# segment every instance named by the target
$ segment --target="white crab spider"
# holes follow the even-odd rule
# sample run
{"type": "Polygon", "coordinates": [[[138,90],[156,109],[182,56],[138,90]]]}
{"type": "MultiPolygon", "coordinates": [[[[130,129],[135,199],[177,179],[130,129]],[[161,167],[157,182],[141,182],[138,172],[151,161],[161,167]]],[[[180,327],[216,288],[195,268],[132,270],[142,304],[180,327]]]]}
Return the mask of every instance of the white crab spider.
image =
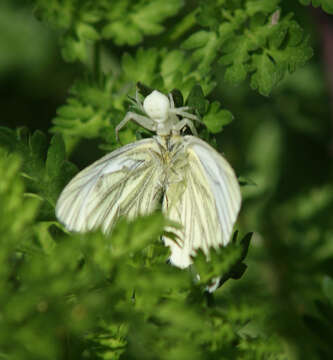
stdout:
{"type": "Polygon", "coordinates": [[[173,134],[179,134],[182,129],[187,125],[193,134],[197,135],[196,129],[193,123],[190,119],[199,121],[198,117],[185,111],[190,107],[182,107],[176,108],[171,94],[169,94],[169,98],[165,95],[156,90],[155,90],[144,99],[143,106],[138,98],[138,91],[136,94],[136,101],[140,109],[144,111],[148,116],[144,116],[133,112],[128,112],[122,121],[118,125],[116,128],[116,137],[118,140],[118,133],[128,122],[132,120],[147,129],[154,132],[159,136],[165,136],[173,134]],[[177,115],[184,117],[180,122],[177,115]]]}
{"type": "Polygon", "coordinates": [[[170,219],[180,223],[183,229],[165,229],[176,233],[177,242],[165,235],[162,240],[171,250],[170,260],[173,265],[183,268],[190,266],[198,248],[202,249],[209,259],[210,248],[218,248],[228,243],[240,208],[241,200],[239,185],[233,170],[226,160],[208,144],[196,136],[187,135],[181,137],[181,130],[186,126],[197,136],[192,120],[198,121],[198,117],[187,112],[188,107],[180,107],[176,108],[171,94],[167,96],[155,90],[145,98],[142,105],[136,95],[136,103],[145,116],[129,111],[116,128],[116,135],[131,120],[145,128],[156,133],[154,137],[145,139],[128,144],[105,156],[77,174],[64,189],[57,202],[56,211],[57,217],[69,230],[83,232],[99,227],[106,233],[110,232],[119,217],[124,216],[130,219],[153,212],[156,208],[161,207],[164,214],[170,219]]]}

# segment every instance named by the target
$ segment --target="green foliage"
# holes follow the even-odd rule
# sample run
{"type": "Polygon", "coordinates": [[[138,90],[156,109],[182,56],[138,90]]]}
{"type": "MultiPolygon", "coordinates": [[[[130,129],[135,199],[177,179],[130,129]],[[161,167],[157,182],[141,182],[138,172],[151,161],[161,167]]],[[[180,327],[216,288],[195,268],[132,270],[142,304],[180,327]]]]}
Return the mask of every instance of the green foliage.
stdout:
{"type": "MultiPolygon", "coordinates": [[[[264,95],[268,95],[274,87],[286,74],[305,64],[312,55],[312,51],[308,44],[308,38],[302,34],[302,30],[290,14],[280,18],[279,0],[270,1],[244,0],[237,5],[230,1],[201,1],[195,18],[191,17],[193,24],[199,26],[198,30],[192,33],[182,44],[182,48],[191,51],[191,56],[177,48],[163,49],[167,45],[155,38],[155,49],[146,49],[133,58],[126,53],[122,60],[123,71],[131,77],[151,85],[151,76],[163,76],[165,88],[170,89],[172,85],[177,88],[187,84],[187,90],[197,81],[205,82],[208,91],[212,89],[211,72],[217,61],[225,67],[225,78],[228,82],[236,84],[244,80],[247,76],[251,76],[251,86],[264,95]],[[163,58],[161,64],[157,67],[159,52],[163,58]]],[[[183,4],[180,0],[166,2],[162,0],[133,2],[120,0],[112,3],[105,1],[94,2],[89,0],[82,1],[69,0],[63,5],[57,0],[48,1],[42,0],[35,0],[37,12],[40,18],[64,31],[61,40],[62,51],[65,59],[69,61],[79,60],[88,63],[92,44],[110,39],[117,45],[136,45],[142,42],[144,35],[154,36],[166,30],[162,25],[166,18],[177,15],[183,4]]],[[[188,20],[180,18],[178,28],[188,20]]]]}
{"type": "Polygon", "coordinates": [[[209,131],[213,133],[217,133],[221,131],[223,127],[229,124],[233,119],[233,117],[230,111],[224,109],[220,109],[220,105],[218,101],[214,101],[214,102],[210,104],[207,114],[204,116],[203,120],[207,127],[209,131]]]}
{"type": "Polygon", "coordinates": [[[11,130],[7,128],[0,128],[0,147],[6,148],[9,152],[14,152],[20,155],[22,159],[22,174],[25,179],[28,193],[32,196],[37,197],[42,203],[42,216],[46,218],[53,218],[54,207],[57,199],[61,191],[65,185],[73,176],[77,170],[75,166],[66,160],[66,156],[64,143],[60,135],[54,136],[47,151],[47,141],[45,135],[41,132],[37,130],[32,136],[28,135],[26,129],[11,130]]]}
{"type": "MultiPolygon", "coordinates": [[[[153,49],[145,53],[140,47],[135,58],[126,53],[122,61],[124,72],[120,79],[114,79],[111,75],[103,77],[102,81],[97,82],[93,80],[82,80],[74,84],[70,91],[70,96],[66,104],[58,108],[57,115],[53,120],[54,125],[52,129],[53,133],[61,133],[64,137],[67,147],[71,151],[78,143],[80,139],[88,139],[101,138],[105,141],[100,148],[110,151],[118,146],[115,136],[115,127],[122,119],[128,109],[128,96],[122,92],[121,84],[134,82],[136,78],[139,83],[149,84],[163,91],[174,89],[179,85],[178,96],[187,96],[187,104],[195,111],[203,115],[203,122],[212,133],[217,133],[226,125],[232,121],[232,114],[227,109],[222,109],[218,100],[211,103],[205,98],[203,89],[196,82],[194,77],[184,82],[182,78],[176,77],[175,81],[169,77],[170,73],[160,77],[156,77],[156,68],[164,66],[164,61],[158,51],[153,49]],[[201,94],[195,93],[197,88],[201,94]],[[148,53],[149,61],[145,60],[148,53]]],[[[120,135],[121,143],[128,143],[135,140],[135,132],[138,127],[130,124],[120,135]]],[[[135,106],[132,111],[141,112],[135,106]]],[[[181,64],[176,63],[175,69],[181,64]]],[[[143,101],[144,95],[139,100],[143,101]]]]}
{"type": "Polygon", "coordinates": [[[291,13],[280,20],[280,11],[277,6],[280,1],[249,1],[244,2],[243,7],[237,7],[231,2],[225,1],[203,2],[198,18],[199,25],[209,29],[200,30],[192,34],[183,44],[184,49],[194,49],[193,57],[201,71],[208,72],[213,62],[217,60],[226,67],[225,76],[227,82],[236,84],[242,81],[249,75],[251,76],[251,86],[263,95],[269,95],[274,86],[284,77],[287,72],[293,72],[300,66],[304,65],[312,55],[312,51],[308,44],[308,39],[304,36],[300,27],[292,18],[291,13]]]}
{"type": "Polygon", "coordinates": [[[143,41],[143,36],[148,35],[155,35],[161,33],[164,29],[163,22],[169,17],[177,13],[183,4],[183,0],[173,0],[166,2],[162,0],[158,0],[153,2],[148,2],[144,0],[133,2],[129,0],[105,1],[79,0],[68,0],[64,1],[56,0],[34,0],[38,17],[55,27],[61,29],[63,33],[61,39],[62,52],[64,57],[67,61],[87,61],[90,46],[101,39],[111,39],[118,45],[135,45],[143,41]]]}
{"type": "Polygon", "coordinates": [[[195,270],[199,273],[199,284],[210,284],[218,279],[219,286],[221,285],[229,279],[237,279],[241,278],[245,271],[247,266],[243,262],[247,254],[251,239],[252,233],[247,234],[238,244],[237,239],[238,232],[235,232],[232,242],[225,247],[211,252],[210,256],[210,260],[208,263],[204,253],[201,251],[193,258],[195,270]]]}
{"type": "MultiPolygon", "coordinates": [[[[220,272],[205,274],[203,259],[199,256],[197,265],[202,277],[200,284],[195,284],[191,273],[177,269],[167,264],[168,251],[158,240],[166,220],[158,213],[132,222],[120,221],[110,237],[97,232],[82,235],[66,235],[61,232],[56,222],[36,221],[38,200],[24,198],[24,184],[19,172],[31,169],[32,159],[43,140],[40,133],[36,133],[30,138],[29,145],[21,142],[24,152],[31,151],[26,157],[24,166],[17,156],[8,156],[3,152],[1,157],[0,168],[5,176],[1,178],[0,193],[2,209],[6,209],[7,216],[1,216],[1,257],[3,265],[0,274],[1,287],[7,295],[0,298],[3,316],[1,322],[0,346],[3,356],[10,359],[52,359],[56,357],[116,359],[122,357],[135,359],[139,350],[142,358],[179,359],[202,359],[209,351],[213,354],[229,352],[238,353],[231,344],[240,337],[232,325],[232,319],[222,312],[208,307],[199,286],[207,284],[220,272]],[[228,341],[220,341],[227,336],[228,341]]],[[[45,172],[57,178],[59,167],[63,166],[63,144],[56,136],[51,142],[44,167],[39,162],[39,193],[43,192],[45,172]]],[[[231,263],[229,259],[221,268],[221,259],[213,256],[210,263],[213,268],[226,271],[244,258],[244,251],[236,248],[232,250],[238,254],[231,263]]],[[[14,153],[24,154],[18,147],[16,135],[8,130],[6,140],[12,143],[14,153]]],[[[38,172],[30,170],[30,177],[38,172]]]]}
{"type": "MultiPolygon", "coordinates": [[[[333,334],[332,159],[329,152],[331,128],[322,67],[315,58],[306,66],[313,52],[309,44],[322,54],[316,43],[317,33],[305,33],[300,25],[311,21],[301,12],[299,3],[320,8],[333,14],[331,1],[326,0],[204,0],[200,1],[58,0],[32,0],[34,12],[21,0],[4,0],[0,7],[2,30],[0,60],[3,84],[2,119],[10,126],[25,124],[29,115],[35,119],[31,127],[49,129],[45,121],[53,117],[52,139],[39,130],[31,133],[25,128],[0,127],[0,358],[11,360],[66,359],[162,359],[323,360],[331,358],[331,341],[333,334]],[[243,203],[237,229],[229,245],[210,252],[210,260],[199,250],[190,269],[181,270],[168,264],[169,252],[160,239],[167,220],[159,212],[130,222],[121,219],[109,236],[96,231],[84,234],[70,234],[55,218],[54,209],[59,193],[78,170],[67,158],[81,166],[97,158],[95,148],[110,152],[121,145],[115,140],[115,128],[128,110],[142,112],[134,100],[136,83],[140,102],[154,89],[172,94],[177,106],[187,106],[203,123],[195,123],[200,136],[227,155],[241,181],[243,203]],[[25,101],[35,102],[35,93],[45,94],[31,115],[25,101]],[[53,59],[56,45],[69,65],[53,59]],[[24,69],[29,81],[24,81],[16,69],[24,69]],[[12,115],[16,109],[21,109],[17,120],[12,115]],[[37,23],[33,15],[43,22],[37,23]]],[[[130,122],[119,134],[123,144],[152,134],[130,122]]]]}
{"type": "Polygon", "coordinates": [[[328,0],[299,0],[301,4],[306,5],[308,5],[312,4],[312,6],[317,7],[321,6],[323,10],[330,14],[333,14],[333,5],[332,1],[328,0]]]}
{"type": "Polygon", "coordinates": [[[107,12],[106,17],[109,23],[103,27],[102,33],[104,37],[113,39],[117,45],[129,44],[130,45],[135,45],[142,41],[144,35],[155,35],[160,33],[165,29],[161,24],[165,19],[176,14],[183,4],[183,0],[173,0],[166,2],[162,0],[159,0],[152,2],[141,1],[134,3],[128,0],[126,1],[119,1],[116,3],[108,4],[106,11],[107,12]]]}
{"type": "Polygon", "coordinates": [[[57,111],[57,117],[53,118],[54,126],[51,132],[58,133],[62,133],[70,150],[76,145],[79,139],[89,139],[96,138],[101,136],[110,143],[115,142],[114,130],[115,126],[119,121],[119,110],[117,110],[117,102],[113,101],[112,90],[112,79],[109,77],[102,80],[102,84],[98,84],[92,80],[80,80],[75,83],[70,90],[70,96],[67,101],[67,104],[60,107],[57,111]]]}

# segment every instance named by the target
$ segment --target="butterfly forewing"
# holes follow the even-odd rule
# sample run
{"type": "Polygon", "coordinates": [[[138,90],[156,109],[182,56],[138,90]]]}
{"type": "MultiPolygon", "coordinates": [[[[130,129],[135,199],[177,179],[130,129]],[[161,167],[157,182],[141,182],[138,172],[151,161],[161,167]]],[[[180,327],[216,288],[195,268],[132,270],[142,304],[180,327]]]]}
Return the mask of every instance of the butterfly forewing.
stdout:
{"type": "Polygon", "coordinates": [[[186,135],[183,139],[183,156],[187,159],[186,166],[179,168],[175,163],[175,176],[168,179],[168,186],[163,199],[163,209],[169,218],[182,224],[183,229],[174,231],[178,238],[178,243],[164,236],[165,244],[171,247],[171,262],[178,267],[188,267],[192,262],[190,256],[195,254],[195,250],[200,248],[208,255],[209,248],[227,244],[230,238],[233,226],[239,211],[241,200],[240,191],[237,179],[232,169],[225,159],[206,143],[198,138],[186,135]]]}
{"type": "Polygon", "coordinates": [[[162,187],[163,169],[160,164],[160,149],[154,138],[139,141],[125,146],[109,154],[77,174],[64,189],[57,203],[56,212],[57,217],[69,230],[82,232],[101,227],[105,233],[109,231],[121,215],[131,219],[139,215],[149,214],[157,208],[162,194],[162,187]]]}

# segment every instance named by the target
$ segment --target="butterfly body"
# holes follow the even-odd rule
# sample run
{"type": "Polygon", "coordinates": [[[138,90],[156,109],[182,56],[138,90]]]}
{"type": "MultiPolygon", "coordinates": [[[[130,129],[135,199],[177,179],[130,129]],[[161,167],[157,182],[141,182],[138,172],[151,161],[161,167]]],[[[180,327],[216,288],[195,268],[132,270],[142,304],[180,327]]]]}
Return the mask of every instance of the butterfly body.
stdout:
{"type": "MultiPolygon", "coordinates": [[[[202,249],[207,256],[211,247],[217,248],[228,243],[240,206],[241,200],[238,182],[233,170],[225,159],[208,144],[196,136],[180,136],[181,128],[192,122],[188,119],[179,120],[176,114],[188,115],[183,108],[174,108],[174,103],[161,93],[154,92],[145,99],[143,108],[149,117],[130,117],[135,121],[148,128],[160,129],[154,137],[138,141],[124,146],[105,156],[77,174],[65,188],[59,198],[56,208],[56,216],[71,231],[83,232],[100,227],[104,232],[109,233],[118,219],[123,216],[132,219],[140,215],[146,215],[161,207],[167,218],[182,224],[182,229],[165,228],[176,233],[177,241],[165,235],[162,240],[171,250],[170,262],[181,268],[189,266],[197,249],[202,249]]],[[[128,113],[118,126],[116,132],[128,121],[128,113]]]]}

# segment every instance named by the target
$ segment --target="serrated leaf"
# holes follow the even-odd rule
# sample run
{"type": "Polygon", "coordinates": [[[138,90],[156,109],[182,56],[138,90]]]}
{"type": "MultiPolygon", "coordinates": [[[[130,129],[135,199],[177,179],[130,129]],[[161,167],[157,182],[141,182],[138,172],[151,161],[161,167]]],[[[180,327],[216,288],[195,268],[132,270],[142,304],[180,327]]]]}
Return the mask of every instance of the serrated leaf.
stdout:
{"type": "Polygon", "coordinates": [[[139,48],[134,57],[127,53],[124,54],[122,58],[122,66],[125,78],[134,82],[141,82],[148,85],[152,84],[156,75],[156,69],[158,61],[159,54],[156,49],[147,49],[139,48]]]}
{"type": "Polygon", "coordinates": [[[264,53],[260,55],[253,55],[252,60],[252,65],[256,69],[255,73],[251,76],[251,87],[254,89],[258,89],[259,93],[265,96],[269,95],[273,88],[281,78],[282,74],[273,62],[267,55],[264,53]]]}
{"type": "Polygon", "coordinates": [[[138,31],[136,27],[131,24],[125,23],[122,21],[113,21],[113,22],[105,26],[102,31],[102,36],[107,39],[114,38],[115,43],[118,45],[122,45],[127,44],[132,46],[137,44],[141,42],[143,38],[142,34],[138,31]]]}
{"type": "Polygon", "coordinates": [[[71,62],[78,61],[76,60],[83,62],[87,59],[87,51],[85,41],[81,39],[76,38],[70,35],[63,37],[61,41],[61,47],[62,45],[61,53],[65,61],[71,62]]]}
{"type": "Polygon", "coordinates": [[[100,36],[93,26],[85,23],[80,22],[77,26],[76,29],[78,37],[93,41],[96,41],[100,39],[100,36]]]}
{"type": "Polygon", "coordinates": [[[71,96],[67,99],[67,104],[60,107],[57,111],[57,117],[53,119],[53,126],[50,132],[63,134],[67,149],[71,150],[80,139],[92,139],[101,135],[102,129],[107,128],[114,128],[121,119],[122,113],[116,108],[122,106],[122,102],[126,99],[125,94],[117,98],[119,99],[114,99],[111,89],[112,80],[111,76],[103,78],[99,84],[94,81],[82,80],[75,83],[70,90],[71,96]],[[121,114],[119,120],[119,112],[121,114]]]}
{"type": "Polygon", "coordinates": [[[261,12],[265,14],[270,14],[274,11],[275,11],[280,2],[280,0],[250,0],[246,2],[246,9],[249,15],[252,16],[259,12],[261,12]]]}
{"type": "Polygon", "coordinates": [[[237,84],[245,80],[248,74],[252,74],[251,83],[252,88],[258,89],[260,93],[267,96],[283,77],[288,72],[293,72],[296,68],[305,64],[312,55],[312,49],[310,48],[301,28],[292,18],[292,14],[287,15],[281,20],[275,15],[280,13],[276,11],[277,1],[259,1],[255,0],[246,2],[247,16],[243,10],[236,10],[234,16],[226,11],[222,12],[222,16],[226,20],[220,26],[218,35],[222,44],[221,49],[222,55],[219,60],[219,64],[226,66],[225,75],[226,82],[237,84]],[[266,18],[257,14],[271,14],[268,21],[262,21],[266,18]],[[249,20],[247,26],[246,19],[249,20]]]}
{"type": "Polygon", "coordinates": [[[30,138],[30,145],[32,153],[37,154],[35,155],[41,156],[41,154],[44,154],[47,148],[47,140],[45,134],[38,130],[33,133],[33,134],[30,138]]]}
{"type": "Polygon", "coordinates": [[[116,257],[122,256],[124,252],[128,252],[137,251],[152,243],[157,240],[162,233],[165,222],[163,215],[160,213],[156,213],[151,215],[139,218],[133,221],[128,225],[128,221],[124,220],[119,222],[112,234],[113,245],[112,250],[112,255],[116,257]]]}
{"type": "Polygon", "coordinates": [[[207,71],[209,67],[215,59],[219,52],[220,47],[222,43],[221,38],[217,34],[217,33],[213,31],[207,32],[200,31],[200,32],[193,35],[186,41],[182,45],[182,47],[190,49],[195,48],[192,55],[194,61],[198,63],[198,67],[203,71],[207,71]]]}
{"type": "MultiPolygon", "coordinates": [[[[178,50],[174,50],[166,53],[161,62],[161,66],[160,66],[163,77],[166,77],[171,74],[177,71],[179,71],[180,68],[186,64],[185,57],[185,53],[182,51],[178,50]]],[[[184,73],[187,70],[190,70],[185,68],[185,69],[184,73]]]]}
{"type": "Polygon", "coordinates": [[[219,60],[221,64],[225,65],[229,65],[226,70],[225,74],[225,78],[227,82],[237,84],[245,79],[248,71],[246,64],[250,59],[249,52],[250,48],[250,44],[247,38],[240,36],[238,36],[231,39],[226,45],[224,50],[227,54],[222,56],[219,60]]]}
{"type": "Polygon", "coordinates": [[[246,79],[248,70],[247,71],[247,67],[244,64],[240,63],[237,64],[233,64],[227,68],[224,76],[227,83],[232,84],[238,84],[246,79]]]}
{"type": "Polygon", "coordinates": [[[215,101],[209,105],[208,112],[204,115],[203,120],[204,123],[207,127],[209,131],[213,133],[217,133],[221,131],[223,127],[230,123],[233,119],[233,116],[231,112],[227,110],[223,109],[220,108],[220,103],[217,101],[215,101]]]}
{"type": "Polygon", "coordinates": [[[201,30],[193,34],[187,39],[183,42],[182,47],[185,49],[191,49],[195,48],[202,47],[207,43],[210,37],[210,33],[209,31],[201,30]]]}
{"type": "Polygon", "coordinates": [[[50,227],[53,226],[59,227],[60,226],[58,222],[52,221],[46,221],[44,222],[38,222],[38,223],[34,225],[34,229],[33,230],[38,242],[45,254],[50,255],[55,248],[56,247],[56,243],[50,232],[50,227]]]}
{"type": "Polygon", "coordinates": [[[168,91],[173,88],[179,88],[183,93],[187,92],[191,82],[194,81],[194,75],[191,71],[191,61],[187,59],[184,51],[178,50],[167,51],[164,48],[160,53],[161,58],[160,63],[160,72],[163,80],[164,88],[168,91]]]}
{"type": "Polygon", "coordinates": [[[224,8],[225,6],[226,0],[219,0],[211,1],[205,0],[207,1],[201,1],[200,4],[199,10],[197,16],[197,20],[200,25],[204,27],[208,27],[215,30],[218,26],[220,22],[220,10],[224,8]]]}
{"type": "Polygon", "coordinates": [[[62,136],[59,134],[55,134],[51,140],[50,146],[48,150],[46,162],[45,166],[47,175],[52,179],[58,172],[65,160],[66,153],[65,146],[62,136]]]}
{"type": "Polygon", "coordinates": [[[284,50],[274,49],[270,49],[269,52],[272,57],[275,60],[282,71],[287,72],[285,71],[294,72],[299,66],[303,66],[313,55],[313,50],[308,44],[308,40],[309,39],[305,38],[301,45],[295,46],[287,46],[284,50]]]}
{"type": "Polygon", "coordinates": [[[76,118],[83,119],[88,118],[93,116],[94,112],[93,108],[90,106],[85,106],[79,103],[75,105],[64,105],[62,106],[57,109],[57,114],[62,117],[75,119],[76,118]]]}
{"type": "Polygon", "coordinates": [[[121,45],[127,44],[131,45],[135,45],[141,42],[144,35],[155,35],[161,33],[164,29],[162,22],[167,18],[177,13],[184,2],[180,0],[172,0],[167,2],[163,0],[157,0],[153,2],[139,1],[135,3],[126,1],[122,5],[118,4],[105,3],[104,6],[105,15],[107,22],[101,31],[104,38],[112,38],[116,44],[121,45]]]}

